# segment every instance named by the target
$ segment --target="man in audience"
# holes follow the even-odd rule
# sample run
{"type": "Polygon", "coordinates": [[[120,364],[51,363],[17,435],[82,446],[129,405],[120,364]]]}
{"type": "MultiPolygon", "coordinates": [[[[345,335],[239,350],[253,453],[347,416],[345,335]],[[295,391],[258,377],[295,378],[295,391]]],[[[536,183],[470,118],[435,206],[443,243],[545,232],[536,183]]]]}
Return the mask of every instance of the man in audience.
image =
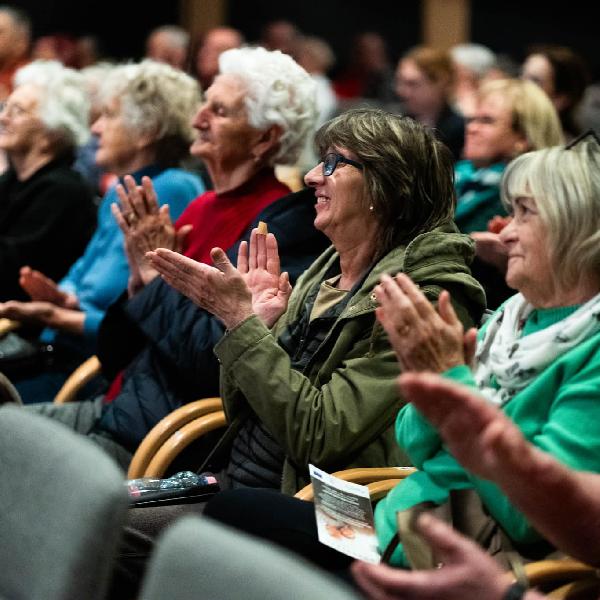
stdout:
{"type": "Polygon", "coordinates": [[[146,45],[146,57],[161,62],[168,64],[177,69],[183,70],[185,66],[189,43],[189,34],[182,28],[175,25],[164,25],[153,30],[147,38],[146,45]]]}
{"type": "Polygon", "coordinates": [[[218,60],[221,53],[227,50],[240,47],[244,41],[244,37],[238,30],[228,27],[218,27],[209,30],[202,39],[195,56],[195,68],[197,77],[204,91],[209,88],[219,71],[219,67],[218,60]]]}
{"type": "Polygon", "coordinates": [[[31,25],[28,16],[17,8],[5,5],[0,5],[0,101],[4,101],[12,91],[12,80],[16,71],[27,62],[27,55],[29,48],[31,33],[31,25]]]}

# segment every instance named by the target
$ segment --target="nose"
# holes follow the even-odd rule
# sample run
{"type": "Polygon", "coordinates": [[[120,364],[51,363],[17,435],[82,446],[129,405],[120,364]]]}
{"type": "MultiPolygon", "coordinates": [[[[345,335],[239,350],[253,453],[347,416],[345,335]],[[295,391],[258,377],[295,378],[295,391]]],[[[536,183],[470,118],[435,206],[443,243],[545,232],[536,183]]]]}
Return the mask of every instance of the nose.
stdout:
{"type": "Polygon", "coordinates": [[[199,108],[192,122],[193,127],[197,129],[201,129],[206,127],[207,121],[207,107],[206,103],[202,103],[199,108]]]}
{"type": "Polygon", "coordinates": [[[515,241],[516,237],[516,230],[515,219],[511,218],[505,227],[500,231],[499,236],[500,240],[504,245],[509,246],[515,241]]]}
{"type": "Polygon", "coordinates": [[[102,131],[102,128],[103,116],[99,116],[93,123],[91,127],[91,132],[96,135],[100,135],[102,131]]]}
{"type": "Polygon", "coordinates": [[[304,178],[304,181],[306,185],[311,187],[315,187],[319,185],[323,182],[324,178],[322,164],[322,160],[306,174],[304,178]]]}

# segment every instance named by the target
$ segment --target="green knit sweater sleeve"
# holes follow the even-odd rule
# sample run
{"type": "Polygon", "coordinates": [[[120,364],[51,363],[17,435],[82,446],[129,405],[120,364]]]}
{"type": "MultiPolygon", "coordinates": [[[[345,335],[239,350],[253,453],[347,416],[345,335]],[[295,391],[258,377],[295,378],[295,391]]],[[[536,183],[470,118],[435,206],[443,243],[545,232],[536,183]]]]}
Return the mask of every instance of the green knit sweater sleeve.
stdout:
{"type": "MultiPolygon", "coordinates": [[[[425,461],[435,456],[442,446],[442,442],[438,433],[412,404],[407,404],[399,411],[396,422],[396,436],[399,446],[405,450],[414,466],[422,470],[425,461]]],[[[476,387],[472,373],[468,365],[461,365],[452,368],[443,373],[444,377],[470,387],[476,387]]]]}
{"type": "MultiPolygon", "coordinates": [[[[506,405],[505,411],[519,426],[527,438],[538,448],[549,453],[568,466],[577,470],[600,472],[600,403],[597,398],[600,387],[600,334],[589,340],[560,359],[514,399],[506,405]]],[[[492,483],[471,476],[474,486],[488,510],[513,540],[522,543],[534,542],[540,539],[539,535],[530,525],[525,517],[515,508],[504,494],[492,483]]]]}

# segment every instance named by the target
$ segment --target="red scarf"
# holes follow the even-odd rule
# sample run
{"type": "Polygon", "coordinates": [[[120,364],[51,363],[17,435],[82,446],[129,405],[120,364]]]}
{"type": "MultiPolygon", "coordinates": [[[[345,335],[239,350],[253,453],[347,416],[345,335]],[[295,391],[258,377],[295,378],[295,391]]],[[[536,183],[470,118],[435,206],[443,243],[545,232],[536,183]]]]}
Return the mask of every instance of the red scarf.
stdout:
{"type": "MultiPolygon", "coordinates": [[[[193,229],[188,234],[183,255],[211,265],[210,252],[213,247],[220,247],[226,251],[233,246],[256,218],[258,214],[277,199],[290,193],[290,189],[277,180],[272,169],[264,169],[247,182],[236,189],[220,194],[211,190],[206,192],[191,202],[175,223],[176,230],[187,224],[193,225],[193,229]]],[[[111,402],[120,392],[123,381],[123,371],[121,371],[112,382],[104,398],[105,403],[111,402]]]]}

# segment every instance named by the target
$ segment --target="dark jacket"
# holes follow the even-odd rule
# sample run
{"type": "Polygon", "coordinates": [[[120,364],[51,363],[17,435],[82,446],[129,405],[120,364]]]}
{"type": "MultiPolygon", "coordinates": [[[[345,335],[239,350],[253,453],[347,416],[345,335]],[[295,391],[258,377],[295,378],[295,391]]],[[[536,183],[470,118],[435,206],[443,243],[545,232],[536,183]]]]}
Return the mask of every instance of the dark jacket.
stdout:
{"type": "MultiPolygon", "coordinates": [[[[97,428],[107,433],[128,449],[135,450],[146,434],[159,420],[181,405],[202,397],[219,395],[219,366],[212,349],[224,332],[224,326],[216,319],[158,278],[123,305],[110,311],[100,328],[99,355],[102,364],[108,366],[110,377],[123,366],[113,359],[115,353],[122,357],[121,362],[134,355],[125,372],[121,391],[112,403],[106,406],[97,428]],[[127,345],[134,347],[125,351],[127,345]]],[[[326,237],[314,228],[314,190],[306,189],[279,199],[262,211],[242,239],[249,239],[250,230],[261,220],[267,223],[270,231],[278,240],[282,269],[288,271],[293,282],[307,268],[329,243],[326,237]]],[[[227,252],[231,260],[236,261],[238,243],[227,252]]]]}
{"type": "Polygon", "coordinates": [[[19,181],[14,170],[10,169],[0,176],[0,301],[15,299],[29,299],[18,283],[20,267],[27,265],[42,272],[56,281],[64,276],[70,267],[82,254],[94,230],[96,222],[96,212],[91,191],[80,175],[71,168],[72,155],[63,155],[42,167],[25,181],[19,181]]]}

